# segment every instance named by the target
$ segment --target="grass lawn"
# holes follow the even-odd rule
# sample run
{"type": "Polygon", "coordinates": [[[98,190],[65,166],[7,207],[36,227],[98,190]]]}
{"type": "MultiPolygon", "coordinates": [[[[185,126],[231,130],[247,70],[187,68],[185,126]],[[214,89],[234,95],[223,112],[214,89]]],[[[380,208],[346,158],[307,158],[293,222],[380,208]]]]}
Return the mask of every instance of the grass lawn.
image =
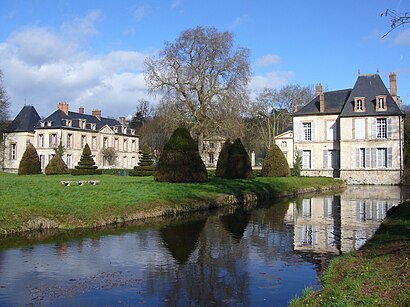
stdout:
{"type": "Polygon", "coordinates": [[[410,306],[410,202],[406,202],[396,207],[392,208],[372,239],[368,241],[361,250],[338,257],[333,260],[322,278],[323,284],[323,289],[316,292],[309,289],[305,291],[303,298],[292,301],[290,306],[410,306]]]}
{"type": "Polygon", "coordinates": [[[75,176],[67,175],[49,176],[41,175],[19,176],[15,174],[0,173],[0,234],[4,234],[42,227],[46,225],[67,229],[83,227],[94,227],[116,221],[120,222],[125,219],[140,218],[145,216],[162,215],[167,212],[175,212],[188,206],[195,207],[198,203],[202,203],[220,196],[229,195],[238,195],[251,192],[268,192],[275,193],[311,187],[316,188],[342,184],[342,182],[329,178],[288,177],[284,178],[257,177],[253,180],[231,180],[211,177],[208,183],[196,184],[174,183],[163,183],[155,182],[152,177],[123,177],[110,175],[92,176],[75,176]],[[61,184],[61,180],[100,180],[100,184],[96,185],[72,186],[67,187],[61,184]]]}

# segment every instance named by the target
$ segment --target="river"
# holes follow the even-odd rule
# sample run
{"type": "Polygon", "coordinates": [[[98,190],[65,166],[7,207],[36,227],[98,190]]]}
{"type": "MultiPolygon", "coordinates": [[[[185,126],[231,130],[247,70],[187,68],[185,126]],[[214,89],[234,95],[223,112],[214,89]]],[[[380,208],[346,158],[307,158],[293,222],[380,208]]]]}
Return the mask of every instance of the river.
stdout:
{"type": "Polygon", "coordinates": [[[293,200],[266,203],[254,209],[226,209],[198,214],[188,217],[178,217],[149,224],[137,224],[121,229],[106,229],[99,232],[55,233],[32,234],[30,240],[23,238],[7,238],[0,241],[0,306],[133,306],[137,305],[154,306],[286,306],[295,295],[301,295],[306,287],[320,288],[320,276],[329,260],[334,256],[360,248],[374,233],[385,216],[388,209],[400,203],[403,197],[400,188],[392,186],[349,186],[344,193],[306,196],[293,200]]]}

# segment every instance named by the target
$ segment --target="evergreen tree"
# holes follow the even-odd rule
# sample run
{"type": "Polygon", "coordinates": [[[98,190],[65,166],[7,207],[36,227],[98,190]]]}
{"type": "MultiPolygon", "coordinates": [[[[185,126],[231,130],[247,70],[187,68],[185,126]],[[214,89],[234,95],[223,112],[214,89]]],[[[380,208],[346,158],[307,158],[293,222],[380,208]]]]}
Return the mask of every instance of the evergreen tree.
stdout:
{"type": "Polygon", "coordinates": [[[254,177],[251,165],[251,161],[249,156],[240,139],[238,137],[229,149],[229,153],[228,157],[227,166],[224,173],[224,178],[228,178],[233,179],[237,178],[240,179],[251,179],[254,177]]]}
{"type": "Polygon", "coordinates": [[[227,166],[229,155],[229,150],[232,145],[232,143],[230,139],[228,138],[223,145],[220,153],[219,156],[216,169],[215,176],[220,177],[224,177],[224,174],[227,166]]]}
{"type": "Polygon", "coordinates": [[[39,157],[35,148],[31,143],[28,143],[25,151],[20,162],[18,170],[18,174],[21,175],[41,174],[41,167],[39,157]]]}
{"type": "Polygon", "coordinates": [[[132,176],[150,176],[154,175],[155,168],[152,164],[152,158],[148,147],[144,146],[141,153],[141,157],[140,161],[137,166],[134,167],[132,171],[130,171],[129,175],[132,176]]]}
{"type": "Polygon", "coordinates": [[[88,144],[85,144],[80,160],[73,170],[71,172],[72,175],[87,175],[102,174],[101,170],[98,170],[98,166],[96,166],[93,157],[91,156],[91,152],[90,148],[88,144]]]}
{"type": "Polygon", "coordinates": [[[288,163],[285,157],[279,147],[275,144],[273,144],[271,149],[268,152],[263,164],[261,172],[261,176],[268,177],[284,177],[290,175],[290,171],[288,163]]]}
{"type": "Polygon", "coordinates": [[[66,174],[70,173],[66,164],[63,160],[61,156],[61,155],[56,153],[52,159],[49,162],[44,171],[46,175],[66,174]]]}

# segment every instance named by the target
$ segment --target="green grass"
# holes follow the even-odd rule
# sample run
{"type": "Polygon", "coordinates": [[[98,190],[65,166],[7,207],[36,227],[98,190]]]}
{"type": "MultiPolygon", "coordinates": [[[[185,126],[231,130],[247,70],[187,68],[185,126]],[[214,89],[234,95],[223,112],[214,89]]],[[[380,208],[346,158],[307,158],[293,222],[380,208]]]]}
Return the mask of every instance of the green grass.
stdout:
{"type": "Polygon", "coordinates": [[[302,298],[293,300],[290,306],[410,306],[410,264],[409,260],[410,252],[410,202],[406,202],[390,210],[387,218],[383,222],[372,239],[368,241],[361,250],[344,255],[333,260],[323,276],[323,289],[317,292],[306,291],[302,298]]]}
{"type": "Polygon", "coordinates": [[[68,175],[47,176],[43,175],[19,176],[14,174],[0,173],[0,234],[16,232],[33,228],[38,228],[39,224],[55,223],[59,228],[68,229],[83,227],[94,227],[116,221],[120,222],[130,217],[142,217],[157,212],[173,212],[211,200],[223,195],[239,195],[245,193],[277,193],[283,191],[291,191],[301,188],[308,187],[319,188],[324,186],[341,185],[341,182],[330,178],[316,178],[296,177],[276,178],[260,177],[253,180],[230,180],[211,177],[208,183],[197,184],[181,183],[163,183],[155,182],[152,177],[125,177],[109,175],[93,176],[81,176],[75,177],[68,175]],[[67,187],[61,184],[61,180],[93,180],[100,180],[100,184],[96,185],[72,186],[67,187]]]}

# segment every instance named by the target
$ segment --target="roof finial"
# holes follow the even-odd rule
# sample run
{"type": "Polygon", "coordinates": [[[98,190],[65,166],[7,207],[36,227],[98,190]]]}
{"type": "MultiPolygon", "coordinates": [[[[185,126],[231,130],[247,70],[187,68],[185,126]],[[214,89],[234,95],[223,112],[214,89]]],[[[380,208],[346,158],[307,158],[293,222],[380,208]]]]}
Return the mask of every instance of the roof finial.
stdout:
{"type": "Polygon", "coordinates": [[[379,74],[379,68],[377,68],[377,74],[379,74]]]}
{"type": "Polygon", "coordinates": [[[358,75],[360,75],[360,67],[358,70],[358,75]]]}

